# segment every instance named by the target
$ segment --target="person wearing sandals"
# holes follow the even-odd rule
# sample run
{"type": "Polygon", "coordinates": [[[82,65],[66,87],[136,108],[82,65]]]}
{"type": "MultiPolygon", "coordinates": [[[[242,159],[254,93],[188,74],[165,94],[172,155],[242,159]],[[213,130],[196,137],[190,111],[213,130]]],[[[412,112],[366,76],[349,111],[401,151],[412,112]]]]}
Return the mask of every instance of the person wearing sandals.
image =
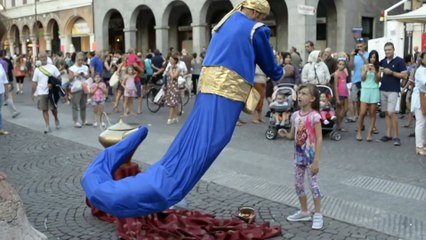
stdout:
{"type": "Polygon", "coordinates": [[[263,71],[262,71],[258,65],[256,65],[255,75],[254,79],[254,83],[253,87],[257,90],[260,95],[260,98],[255,110],[252,115],[252,122],[256,124],[262,123],[266,122],[262,119],[262,110],[264,101],[266,85],[267,77],[263,71]]]}
{"type": "Polygon", "coordinates": [[[41,63],[40,67],[35,68],[33,75],[32,84],[32,94],[33,102],[36,95],[38,98],[37,106],[42,112],[45,123],[45,128],[44,133],[46,134],[52,131],[51,130],[49,120],[49,111],[50,109],[55,119],[56,129],[60,129],[60,123],[58,115],[57,105],[49,99],[49,91],[48,76],[42,72],[43,71],[48,72],[51,76],[55,76],[60,79],[60,73],[58,69],[54,65],[47,62],[47,55],[44,51],[39,54],[39,58],[41,63]],[[42,70],[39,68],[43,68],[42,70]]]}
{"type": "Polygon", "coordinates": [[[2,65],[0,63],[0,135],[7,135],[10,133],[3,129],[2,111],[3,104],[5,91],[5,85],[8,84],[7,76],[5,71],[2,65]]]}
{"type": "Polygon", "coordinates": [[[369,109],[370,122],[370,126],[368,130],[367,135],[366,141],[371,143],[372,139],[372,134],[374,133],[374,129],[376,118],[377,105],[380,100],[380,96],[379,83],[381,79],[381,74],[379,66],[379,56],[377,51],[374,50],[369,53],[368,59],[368,63],[362,67],[361,78],[360,112],[359,114],[358,123],[357,135],[356,139],[359,141],[362,141],[362,129],[364,125],[364,119],[368,109],[369,109]]]}
{"type": "Polygon", "coordinates": [[[417,69],[414,76],[414,82],[415,80],[413,92],[411,98],[412,98],[411,103],[411,111],[414,112],[416,121],[415,133],[416,153],[426,157],[426,114],[422,112],[421,107],[420,97],[420,93],[426,94],[426,52],[422,52],[420,56],[420,65],[417,69]]]}

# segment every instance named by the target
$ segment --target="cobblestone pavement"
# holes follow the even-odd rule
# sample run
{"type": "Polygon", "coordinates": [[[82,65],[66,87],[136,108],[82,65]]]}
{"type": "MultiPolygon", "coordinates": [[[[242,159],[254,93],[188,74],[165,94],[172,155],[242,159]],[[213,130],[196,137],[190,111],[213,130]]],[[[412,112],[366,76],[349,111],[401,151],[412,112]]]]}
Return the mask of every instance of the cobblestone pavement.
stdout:
{"type": "MultiPolygon", "coordinates": [[[[40,231],[47,235],[51,239],[116,239],[114,225],[100,221],[93,217],[84,203],[84,195],[80,184],[81,176],[89,163],[97,155],[99,150],[57,137],[38,132],[6,122],[6,127],[12,134],[0,137],[0,168],[7,173],[9,182],[16,188],[22,199],[30,222],[40,231]]],[[[290,223],[285,220],[286,216],[294,212],[295,208],[279,203],[268,200],[210,182],[201,181],[187,197],[188,208],[213,213],[219,217],[230,218],[239,206],[252,206],[256,209],[257,217],[257,222],[268,221],[282,226],[283,235],[275,239],[381,239],[399,239],[388,235],[328,218],[325,218],[325,228],[320,231],[314,231],[310,229],[310,223],[290,223]]]]}

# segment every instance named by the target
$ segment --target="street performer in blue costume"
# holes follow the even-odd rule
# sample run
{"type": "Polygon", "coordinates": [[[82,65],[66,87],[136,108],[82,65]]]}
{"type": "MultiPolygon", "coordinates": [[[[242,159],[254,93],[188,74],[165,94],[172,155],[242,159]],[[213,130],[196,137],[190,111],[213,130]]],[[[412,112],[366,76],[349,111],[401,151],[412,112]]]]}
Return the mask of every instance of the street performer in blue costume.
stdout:
{"type": "Polygon", "coordinates": [[[82,186],[90,202],[97,208],[119,218],[128,217],[138,217],[162,211],[182,200],[200,179],[231,139],[237,121],[251,90],[253,84],[256,64],[260,66],[264,73],[274,80],[280,79],[283,74],[283,69],[277,64],[269,42],[270,28],[260,23],[270,13],[270,7],[267,0],[245,0],[228,13],[213,29],[213,36],[206,55],[200,77],[199,91],[192,112],[162,159],[151,166],[145,171],[133,177],[129,177],[116,181],[112,180],[112,173],[132,154],[147,135],[147,129],[143,126],[118,143],[102,151],[86,171],[82,180],[82,186]]]}

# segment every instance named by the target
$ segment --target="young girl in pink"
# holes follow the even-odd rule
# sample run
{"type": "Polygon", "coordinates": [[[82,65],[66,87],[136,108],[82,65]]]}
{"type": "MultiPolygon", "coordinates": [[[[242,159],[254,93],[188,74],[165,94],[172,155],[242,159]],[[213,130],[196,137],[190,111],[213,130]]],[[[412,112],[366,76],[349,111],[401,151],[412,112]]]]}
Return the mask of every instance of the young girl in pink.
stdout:
{"type": "Polygon", "coordinates": [[[313,221],[312,229],[322,229],[323,225],[323,218],[320,210],[321,204],[321,195],[319,186],[317,180],[319,169],[319,163],[322,144],[322,133],[319,110],[320,106],[319,92],[315,85],[311,84],[303,84],[299,87],[298,104],[301,110],[294,112],[291,118],[292,126],[289,133],[284,129],[279,129],[279,134],[284,137],[295,140],[294,168],[295,172],[295,186],[301,207],[300,211],[287,217],[287,220],[291,222],[302,221],[313,221]],[[306,192],[305,194],[304,183],[305,174],[307,175],[314,202],[315,212],[312,220],[312,215],[308,210],[306,192]]]}
{"type": "Polygon", "coordinates": [[[126,118],[129,114],[135,116],[137,115],[133,111],[133,100],[137,95],[137,91],[135,83],[135,80],[136,72],[133,67],[129,65],[127,68],[127,71],[122,82],[122,85],[124,89],[124,95],[125,99],[124,104],[124,115],[126,118]]]}
{"type": "Polygon", "coordinates": [[[334,82],[335,94],[337,109],[337,126],[338,130],[343,132],[348,131],[342,127],[343,119],[345,118],[348,107],[348,92],[346,79],[348,75],[348,73],[345,67],[345,64],[346,60],[342,58],[338,58],[338,68],[334,76],[334,82]]]}
{"type": "Polygon", "coordinates": [[[90,89],[90,93],[92,94],[91,101],[93,108],[93,126],[96,127],[98,126],[98,120],[101,127],[104,128],[105,124],[102,120],[102,116],[104,113],[104,106],[106,98],[107,91],[107,87],[105,83],[102,81],[102,77],[98,74],[94,76],[94,82],[91,84],[90,89]]]}

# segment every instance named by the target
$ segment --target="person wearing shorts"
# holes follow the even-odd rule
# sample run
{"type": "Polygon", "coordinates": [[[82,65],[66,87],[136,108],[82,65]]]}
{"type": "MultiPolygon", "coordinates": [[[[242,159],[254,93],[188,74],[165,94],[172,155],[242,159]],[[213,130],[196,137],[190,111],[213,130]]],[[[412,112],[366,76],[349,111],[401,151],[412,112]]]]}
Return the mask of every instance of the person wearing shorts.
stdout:
{"type": "MultiPolygon", "coordinates": [[[[32,91],[33,101],[35,96],[39,97],[37,105],[42,112],[45,123],[45,127],[44,134],[51,132],[49,121],[49,110],[51,111],[55,119],[56,129],[60,129],[60,124],[58,116],[58,110],[54,103],[48,97],[49,91],[48,80],[48,76],[43,73],[39,68],[35,68],[32,81],[33,83],[32,87],[32,91]]],[[[47,62],[47,54],[44,52],[40,52],[39,56],[41,63],[41,67],[48,72],[51,76],[55,76],[60,80],[60,73],[56,66],[47,62]]]]}
{"type": "Polygon", "coordinates": [[[384,46],[385,55],[386,57],[380,62],[380,66],[383,72],[380,89],[381,93],[381,104],[382,110],[386,113],[385,117],[386,129],[386,135],[379,140],[382,142],[387,142],[393,140],[394,146],[400,146],[401,142],[399,138],[398,126],[397,107],[400,90],[401,87],[400,82],[401,79],[407,79],[407,70],[406,65],[403,59],[399,57],[394,54],[395,49],[393,43],[387,42],[384,46]],[[390,136],[393,131],[393,138],[390,136]]]}

